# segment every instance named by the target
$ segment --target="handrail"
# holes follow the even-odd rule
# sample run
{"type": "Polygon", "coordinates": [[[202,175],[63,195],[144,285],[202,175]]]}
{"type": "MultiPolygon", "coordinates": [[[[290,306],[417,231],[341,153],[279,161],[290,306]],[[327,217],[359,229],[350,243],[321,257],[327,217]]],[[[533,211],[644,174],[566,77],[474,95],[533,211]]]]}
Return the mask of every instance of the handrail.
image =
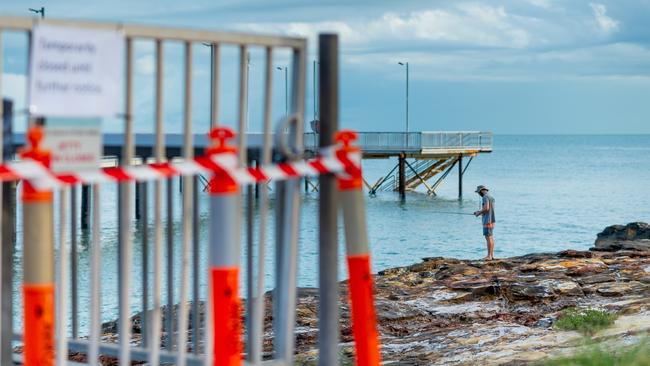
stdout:
{"type": "MultiPolygon", "coordinates": [[[[404,133],[402,132],[358,132],[359,140],[358,144],[361,149],[368,152],[377,151],[411,151],[434,150],[438,149],[443,150],[459,149],[491,151],[492,147],[493,136],[491,132],[457,131],[439,132],[429,131],[404,133]]],[[[305,144],[308,149],[316,146],[317,134],[313,133],[305,133],[305,144]]]]}

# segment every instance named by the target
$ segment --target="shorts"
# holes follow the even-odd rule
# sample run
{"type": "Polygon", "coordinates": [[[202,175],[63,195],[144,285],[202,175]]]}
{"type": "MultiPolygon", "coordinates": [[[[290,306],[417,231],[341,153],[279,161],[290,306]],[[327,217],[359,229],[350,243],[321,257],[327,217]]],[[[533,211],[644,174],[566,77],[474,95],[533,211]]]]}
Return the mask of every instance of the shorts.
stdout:
{"type": "Polygon", "coordinates": [[[492,236],[493,234],[493,227],[483,227],[483,235],[486,236],[492,236]]]}

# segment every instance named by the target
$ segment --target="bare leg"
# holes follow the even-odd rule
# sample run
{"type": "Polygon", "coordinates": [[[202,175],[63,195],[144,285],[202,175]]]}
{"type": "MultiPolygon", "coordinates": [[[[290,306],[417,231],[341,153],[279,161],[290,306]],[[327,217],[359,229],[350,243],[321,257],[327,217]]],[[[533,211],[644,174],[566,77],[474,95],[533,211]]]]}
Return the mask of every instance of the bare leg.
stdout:
{"type": "Polygon", "coordinates": [[[485,236],[486,241],[487,245],[487,256],[483,259],[486,260],[490,260],[492,259],[490,249],[490,243],[491,237],[489,236],[485,236]]]}
{"type": "Polygon", "coordinates": [[[488,257],[490,257],[490,259],[494,259],[494,236],[491,235],[487,237],[488,247],[488,257]]]}

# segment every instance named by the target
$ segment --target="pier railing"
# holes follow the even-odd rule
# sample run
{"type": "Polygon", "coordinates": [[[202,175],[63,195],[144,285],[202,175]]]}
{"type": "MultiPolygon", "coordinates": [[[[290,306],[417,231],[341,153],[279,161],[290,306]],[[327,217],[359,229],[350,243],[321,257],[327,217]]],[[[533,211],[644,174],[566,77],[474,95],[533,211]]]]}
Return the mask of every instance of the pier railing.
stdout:
{"type": "MultiPolygon", "coordinates": [[[[487,152],[492,150],[493,137],[491,132],[467,131],[437,132],[435,131],[425,131],[421,132],[411,132],[407,133],[399,132],[359,132],[359,145],[362,150],[367,153],[378,152],[397,152],[401,151],[412,152],[439,152],[459,150],[474,150],[482,152],[487,152]]],[[[305,147],[308,149],[318,147],[318,134],[312,133],[305,133],[305,147]]]]}

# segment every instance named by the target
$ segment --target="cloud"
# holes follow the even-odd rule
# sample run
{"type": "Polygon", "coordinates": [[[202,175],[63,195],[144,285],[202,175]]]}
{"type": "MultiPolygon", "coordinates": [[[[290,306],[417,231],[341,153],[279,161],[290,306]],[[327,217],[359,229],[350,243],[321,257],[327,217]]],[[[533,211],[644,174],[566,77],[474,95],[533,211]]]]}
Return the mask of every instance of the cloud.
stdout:
{"type": "Polygon", "coordinates": [[[612,33],[618,30],[619,22],[611,17],[607,16],[607,10],[605,5],[596,3],[590,3],[594,18],[598,27],[603,33],[608,34],[612,33]]]}
{"type": "Polygon", "coordinates": [[[542,8],[547,9],[551,8],[551,1],[549,0],[527,0],[527,2],[534,6],[542,8]]]}
{"type": "Polygon", "coordinates": [[[530,44],[530,36],[525,28],[520,25],[522,17],[512,17],[503,6],[494,6],[472,3],[462,3],[451,9],[429,9],[414,11],[408,13],[386,12],[375,18],[347,22],[341,21],[295,22],[283,23],[252,23],[239,25],[240,29],[261,32],[273,32],[306,37],[314,41],[320,32],[337,32],[346,45],[357,48],[363,48],[390,43],[415,42],[434,44],[454,44],[475,47],[523,48],[530,44]]]}

